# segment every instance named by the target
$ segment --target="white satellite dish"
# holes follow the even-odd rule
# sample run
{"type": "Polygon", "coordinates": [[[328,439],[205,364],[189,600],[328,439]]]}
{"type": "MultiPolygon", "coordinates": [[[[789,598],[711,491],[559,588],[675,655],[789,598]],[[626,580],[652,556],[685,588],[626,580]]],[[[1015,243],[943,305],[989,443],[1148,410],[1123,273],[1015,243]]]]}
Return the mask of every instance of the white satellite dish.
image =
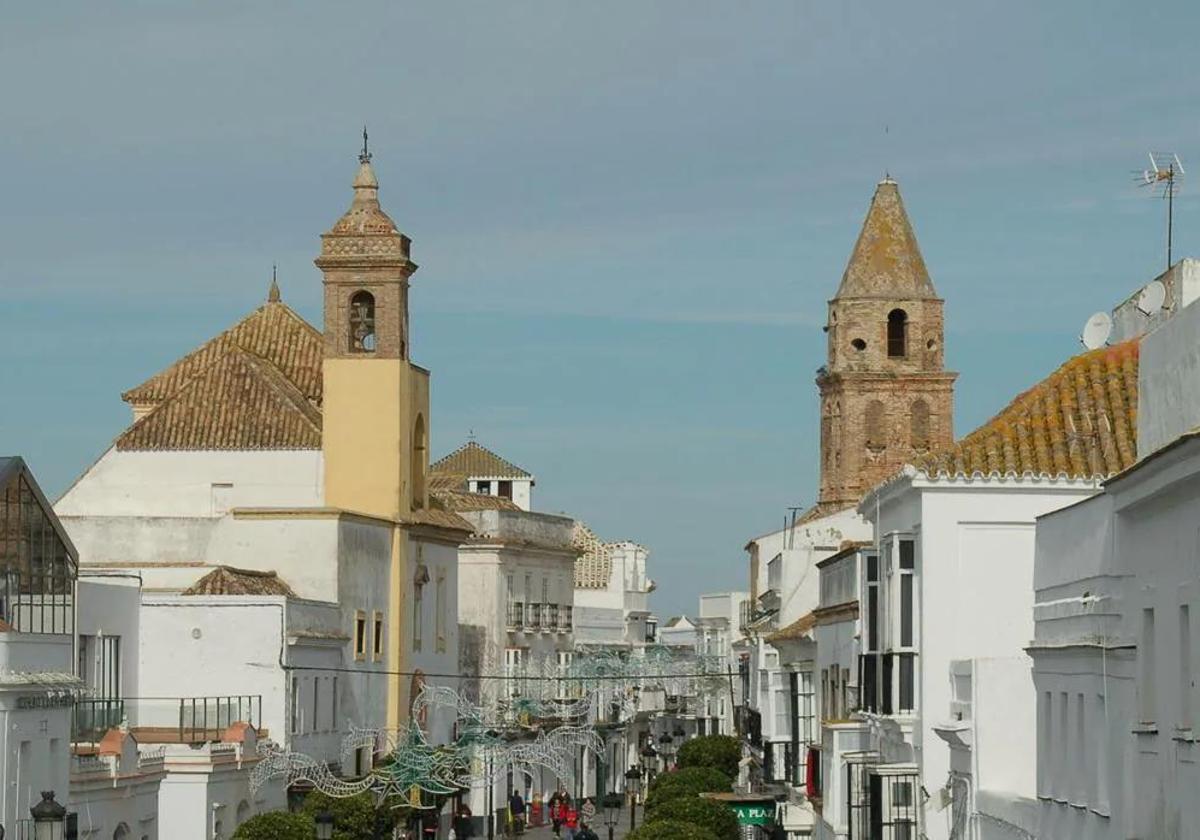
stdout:
{"type": "Polygon", "coordinates": [[[1089,349],[1097,349],[1104,346],[1110,336],[1113,324],[1111,318],[1108,313],[1101,311],[1092,315],[1085,324],[1081,337],[1082,344],[1089,349]]]}
{"type": "Polygon", "coordinates": [[[1137,307],[1144,315],[1151,316],[1157,314],[1162,308],[1166,298],[1166,289],[1163,283],[1157,279],[1147,285],[1138,296],[1137,307]]]}

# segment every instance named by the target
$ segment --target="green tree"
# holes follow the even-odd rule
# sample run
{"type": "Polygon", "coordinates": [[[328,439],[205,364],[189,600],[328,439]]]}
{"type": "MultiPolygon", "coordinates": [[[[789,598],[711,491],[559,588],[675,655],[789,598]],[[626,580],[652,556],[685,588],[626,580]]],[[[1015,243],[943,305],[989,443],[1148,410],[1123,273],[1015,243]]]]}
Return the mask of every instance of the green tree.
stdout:
{"type": "Polygon", "coordinates": [[[378,836],[390,836],[396,815],[386,806],[377,809],[374,797],[369,793],[361,793],[355,796],[342,798],[332,797],[315,789],[307,795],[301,807],[301,811],[311,823],[316,814],[328,810],[334,817],[334,840],[370,840],[378,836]]]}
{"type": "Polygon", "coordinates": [[[647,793],[646,808],[651,811],[665,801],[678,798],[696,798],[702,793],[730,791],[731,787],[731,779],[720,771],[710,767],[692,767],[661,774],[652,782],[647,793]]]}
{"type": "Polygon", "coordinates": [[[677,821],[690,823],[709,830],[720,840],[739,840],[740,832],[737,816],[725,803],[696,796],[695,798],[675,798],[660,802],[651,810],[647,810],[646,817],[647,822],[668,821],[677,821]]]}
{"type": "Polygon", "coordinates": [[[688,822],[669,820],[653,820],[638,828],[627,836],[626,840],[720,840],[717,835],[706,828],[688,822]]]}
{"type": "Polygon", "coordinates": [[[253,816],[237,828],[233,835],[233,840],[313,840],[315,828],[312,819],[306,814],[273,811],[253,816]]]}
{"type": "Polygon", "coordinates": [[[742,743],[735,737],[723,735],[709,735],[694,738],[685,742],[679,749],[677,761],[680,768],[695,767],[711,767],[720,770],[732,779],[738,777],[739,763],[742,757],[742,743]]]}

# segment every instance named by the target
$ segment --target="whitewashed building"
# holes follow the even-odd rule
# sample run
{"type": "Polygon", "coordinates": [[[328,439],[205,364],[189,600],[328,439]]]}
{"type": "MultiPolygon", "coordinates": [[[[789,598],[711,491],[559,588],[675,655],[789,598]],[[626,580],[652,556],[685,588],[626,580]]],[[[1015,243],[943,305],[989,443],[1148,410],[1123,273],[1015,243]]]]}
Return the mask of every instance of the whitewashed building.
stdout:
{"type": "Polygon", "coordinates": [[[4,736],[3,756],[0,760],[0,822],[12,838],[30,830],[30,808],[42,800],[41,791],[54,791],[58,802],[73,810],[68,793],[73,700],[81,684],[74,673],[76,550],[25,462],[17,456],[0,458],[0,622],[0,723],[4,736]]]}
{"type": "Polygon", "coordinates": [[[504,499],[513,502],[520,510],[532,511],[532,490],[535,483],[534,476],[471,439],[465,444],[430,466],[430,471],[452,479],[466,492],[504,499]]]}
{"type": "MultiPolygon", "coordinates": [[[[428,682],[458,686],[457,551],[471,527],[428,495],[429,372],[411,363],[408,312],[411,244],[381,208],[369,153],[363,150],[350,207],[323,237],[317,264],[324,276],[324,329],[314,328],[284,303],[273,279],[265,302],[242,320],[121,396],[133,410],[133,421],[55,505],[89,572],[139,576],[142,582],[137,648],[126,653],[141,662],[136,684],[122,689],[131,726],[145,729],[181,698],[198,703],[192,719],[251,722],[259,735],[339,767],[341,738],[353,727],[397,728],[408,720],[412,697],[428,682]]],[[[421,723],[435,744],[453,738],[451,713],[448,709],[421,723]]],[[[344,772],[361,772],[377,757],[364,749],[344,772]]]]}
{"type": "Polygon", "coordinates": [[[1112,838],[1186,838],[1200,821],[1194,720],[1200,699],[1195,684],[1200,646],[1194,616],[1200,584],[1196,562],[1200,546],[1196,524],[1200,511],[1200,437],[1200,307],[1186,306],[1189,284],[1195,292],[1196,261],[1184,260],[1158,281],[1167,285],[1166,316],[1139,314],[1149,332],[1141,339],[1138,370],[1138,462],[1106,482],[1102,494],[1038,520],[1035,571],[1035,636],[1029,650],[1034,666],[1037,744],[1036,805],[1020,802],[1024,823],[1041,837],[1096,840],[1112,838]]]}

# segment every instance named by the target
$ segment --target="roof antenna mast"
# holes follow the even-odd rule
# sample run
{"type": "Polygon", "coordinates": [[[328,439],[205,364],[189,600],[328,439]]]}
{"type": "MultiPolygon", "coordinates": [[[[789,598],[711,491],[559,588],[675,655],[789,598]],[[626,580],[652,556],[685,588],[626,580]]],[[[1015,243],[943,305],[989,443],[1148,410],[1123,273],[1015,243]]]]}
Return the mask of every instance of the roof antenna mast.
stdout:
{"type": "Polygon", "coordinates": [[[1162,197],[1167,200],[1167,270],[1172,266],[1173,211],[1173,199],[1177,189],[1179,180],[1186,174],[1177,153],[1149,152],[1151,168],[1142,171],[1137,180],[1141,186],[1162,186],[1162,197]]]}

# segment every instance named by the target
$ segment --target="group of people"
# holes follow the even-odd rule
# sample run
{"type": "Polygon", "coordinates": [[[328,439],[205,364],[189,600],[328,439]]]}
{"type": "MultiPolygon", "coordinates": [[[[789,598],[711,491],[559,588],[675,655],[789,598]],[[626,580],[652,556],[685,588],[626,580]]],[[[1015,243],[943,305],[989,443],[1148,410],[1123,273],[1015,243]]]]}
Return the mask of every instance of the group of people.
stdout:
{"type": "MultiPolygon", "coordinates": [[[[565,840],[599,840],[598,836],[591,827],[596,815],[596,805],[591,797],[585,798],[582,805],[577,806],[568,793],[559,789],[553,793],[547,803],[549,816],[555,837],[565,840]]],[[[520,792],[514,791],[509,798],[507,834],[516,836],[524,833],[527,821],[527,806],[520,792]]],[[[467,840],[475,836],[471,810],[464,802],[456,809],[451,825],[451,840],[467,840]]]]}
{"type": "Polygon", "coordinates": [[[566,840],[599,840],[591,827],[596,815],[596,806],[592,798],[588,796],[578,808],[567,792],[559,790],[552,794],[548,802],[550,819],[555,837],[562,837],[566,840]]]}

